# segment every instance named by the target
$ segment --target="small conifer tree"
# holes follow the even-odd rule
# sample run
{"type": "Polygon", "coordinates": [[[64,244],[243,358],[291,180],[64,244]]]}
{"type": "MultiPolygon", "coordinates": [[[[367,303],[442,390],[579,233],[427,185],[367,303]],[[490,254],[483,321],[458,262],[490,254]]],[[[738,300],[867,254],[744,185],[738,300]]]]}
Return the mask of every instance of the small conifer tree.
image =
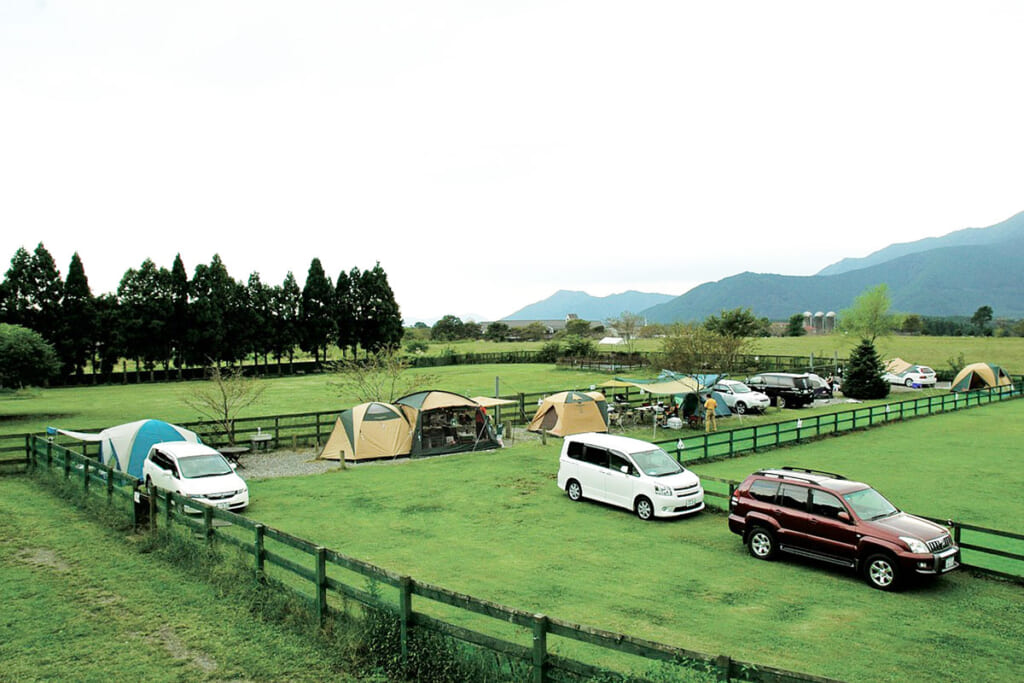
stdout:
{"type": "Polygon", "coordinates": [[[884,370],[880,359],[872,341],[868,339],[863,339],[850,355],[848,368],[843,381],[842,388],[844,396],[861,400],[885,398],[889,393],[891,387],[882,377],[884,370]]]}

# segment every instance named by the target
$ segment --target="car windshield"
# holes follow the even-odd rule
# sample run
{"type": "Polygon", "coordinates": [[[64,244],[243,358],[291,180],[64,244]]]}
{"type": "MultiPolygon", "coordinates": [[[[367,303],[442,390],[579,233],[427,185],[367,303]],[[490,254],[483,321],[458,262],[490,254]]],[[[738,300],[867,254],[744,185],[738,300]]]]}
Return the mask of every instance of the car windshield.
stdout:
{"type": "Polygon", "coordinates": [[[656,477],[665,476],[678,473],[685,470],[662,449],[656,448],[655,450],[633,453],[631,454],[637,465],[646,475],[656,477]]]}
{"type": "Polygon", "coordinates": [[[190,479],[230,474],[233,470],[224,458],[218,453],[178,458],[178,464],[182,477],[190,479]]]}
{"type": "Polygon", "coordinates": [[[737,382],[729,386],[734,393],[738,394],[751,392],[752,390],[745,384],[737,382]]]}
{"type": "Polygon", "coordinates": [[[855,512],[859,518],[870,521],[890,516],[900,511],[878,492],[871,488],[847,493],[843,497],[855,512]]]}

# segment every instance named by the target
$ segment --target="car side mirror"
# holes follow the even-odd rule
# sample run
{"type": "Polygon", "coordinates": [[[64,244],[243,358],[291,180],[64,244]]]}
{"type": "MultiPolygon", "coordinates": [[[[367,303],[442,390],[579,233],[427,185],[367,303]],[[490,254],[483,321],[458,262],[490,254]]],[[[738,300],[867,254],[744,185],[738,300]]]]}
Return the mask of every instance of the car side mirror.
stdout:
{"type": "Polygon", "coordinates": [[[229,465],[232,470],[237,470],[237,463],[231,462],[229,462],[229,465]]]}
{"type": "Polygon", "coordinates": [[[837,519],[846,523],[851,523],[852,520],[848,512],[840,511],[837,515],[837,519]]]}

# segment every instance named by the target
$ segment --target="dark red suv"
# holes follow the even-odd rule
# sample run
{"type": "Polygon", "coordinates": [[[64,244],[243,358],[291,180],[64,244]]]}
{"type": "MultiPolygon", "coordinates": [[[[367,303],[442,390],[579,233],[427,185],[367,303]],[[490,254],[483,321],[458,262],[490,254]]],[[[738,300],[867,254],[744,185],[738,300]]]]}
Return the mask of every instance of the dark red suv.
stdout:
{"type": "Polygon", "coordinates": [[[902,512],[867,484],[848,480],[840,475],[805,468],[785,467],[758,471],[747,477],[730,499],[729,529],[742,537],[754,557],[767,561],[782,552],[814,559],[860,571],[869,585],[882,590],[894,590],[911,576],[935,576],[956,569],[960,563],[960,549],[954,545],[947,529],[930,521],[902,512]]]}

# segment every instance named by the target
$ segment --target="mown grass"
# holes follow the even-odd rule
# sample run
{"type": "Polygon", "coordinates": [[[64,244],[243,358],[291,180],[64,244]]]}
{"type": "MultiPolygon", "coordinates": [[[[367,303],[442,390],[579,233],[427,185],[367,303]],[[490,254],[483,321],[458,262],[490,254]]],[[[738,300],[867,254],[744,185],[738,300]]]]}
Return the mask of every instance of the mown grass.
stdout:
{"type": "Polygon", "coordinates": [[[29,477],[0,477],[0,630],[0,680],[19,681],[77,680],[82,681],[129,680],[164,681],[236,679],[313,681],[350,678],[323,652],[309,647],[307,636],[258,621],[238,602],[223,599],[214,586],[189,574],[184,568],[154,560],[142,538],[95,523],[91,514],[43,492],[29,477]]]}
{"type": "MultiPolygon", "coordinates": [[[[251,482],[253,517],[340,551],[427,582],[519,608],[700,651],[855,681],[956,680],[1009,680],[1024,677],[1024,664],[1015,654],[1024,635],[1024,605],[1019,586],[955,573],[896,595],[873,591],[851,574],[797,561],[762,563],[749,557],[739,538],[729,533],[721,513],[646,525],[627,512],[591,503],[572,504],[555,485],[559,444],[554,439],[545,446],[531,441],[503,451],[390,464],[364,465],[315,477],[251,482]]],[[[877,430],[699,468],[739,479],[762,461],[810,463],[867,479],[908,510],[1019,529],[1020,507],[1012,504],[1022,469],[1012,456],[1020,434],[1015,430],[999,435],[997,425],[1018,419],[1024,404],[1014,403],[889,425],[877,430]],[[999,453],[979,469],[977,459],[979,431],[985,431],[986,445],[999,453]],[[963,432],[963,439],[950,444],[936,435],[963,432]]],[[[559,643],[560,652],[574,655],[575,645],[559,643]]]]}

